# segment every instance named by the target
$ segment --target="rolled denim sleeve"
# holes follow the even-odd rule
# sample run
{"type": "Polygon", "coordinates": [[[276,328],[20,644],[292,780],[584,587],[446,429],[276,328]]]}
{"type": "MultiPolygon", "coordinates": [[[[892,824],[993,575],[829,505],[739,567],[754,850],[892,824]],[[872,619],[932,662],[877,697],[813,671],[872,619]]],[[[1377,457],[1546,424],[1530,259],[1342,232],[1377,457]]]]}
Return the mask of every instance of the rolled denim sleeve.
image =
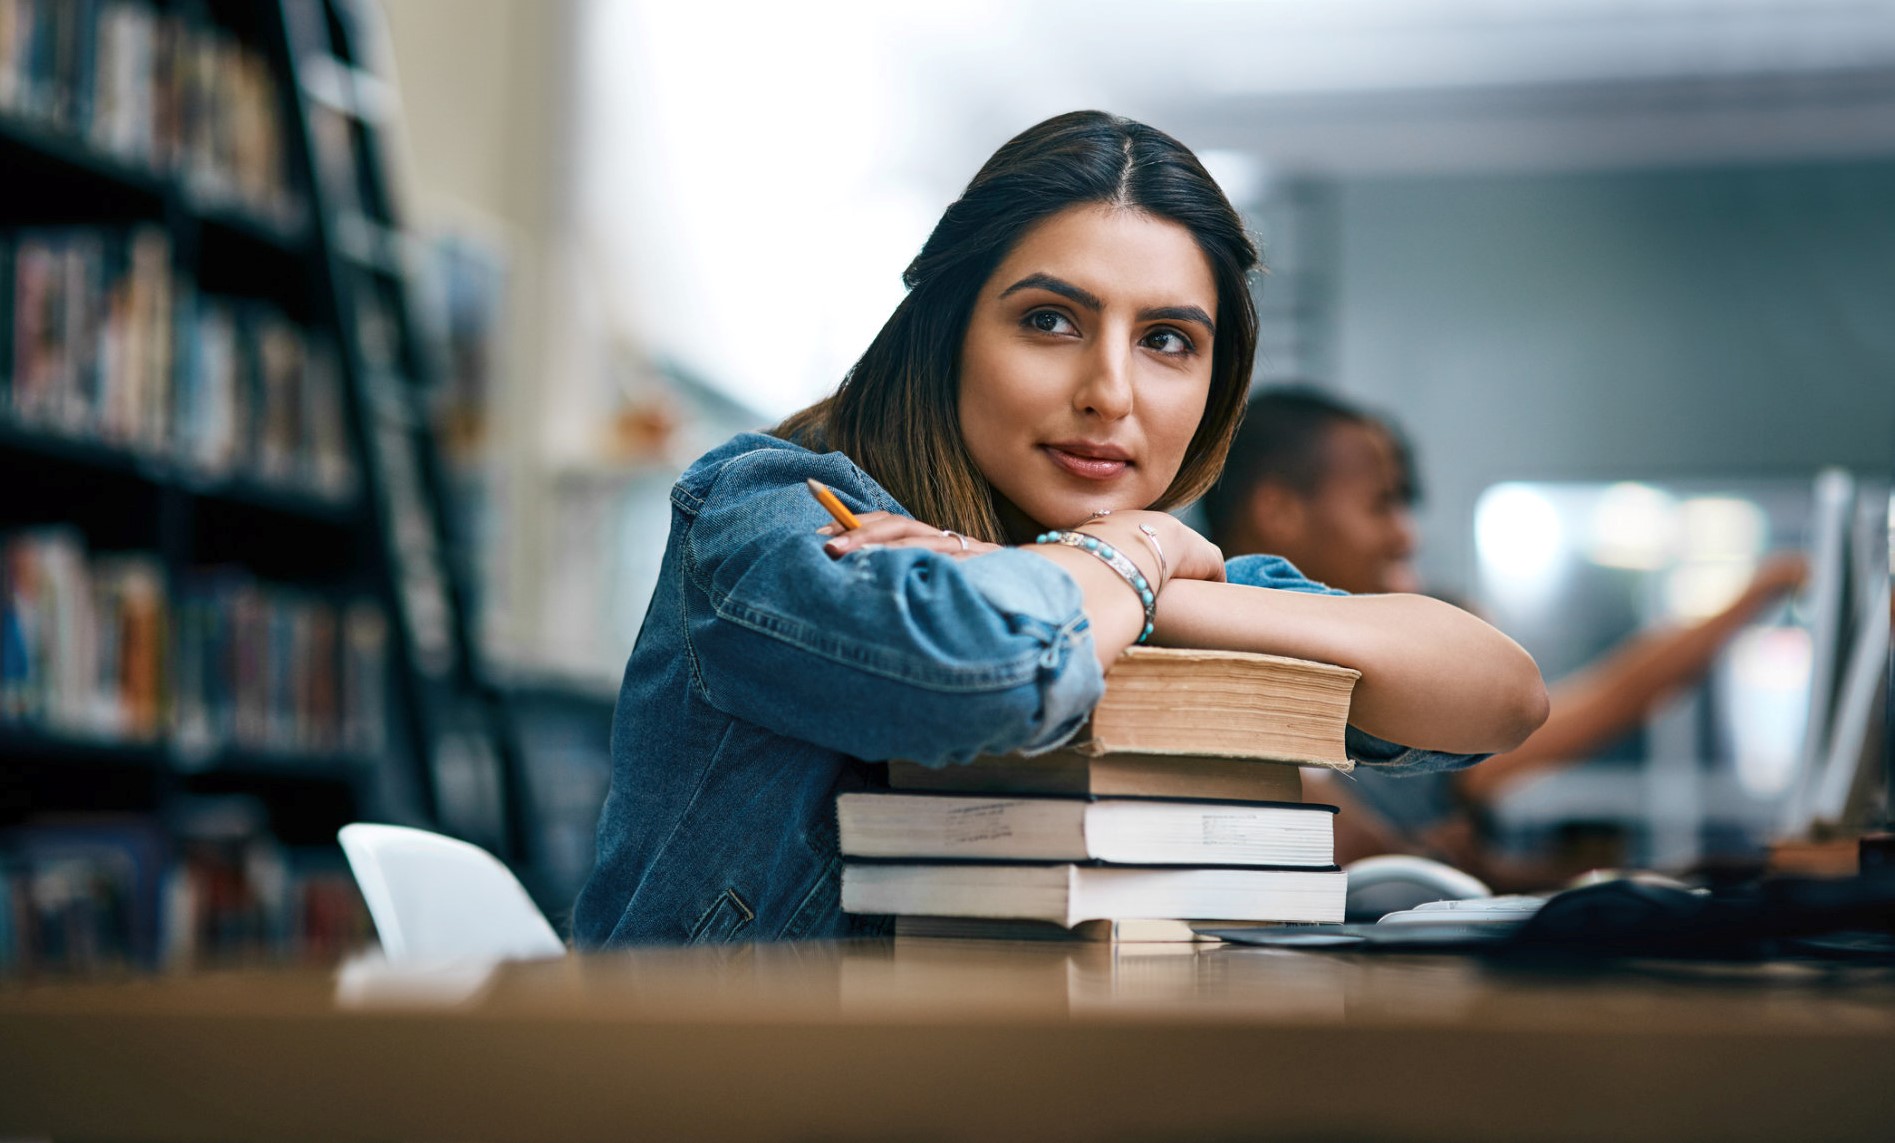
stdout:
{"type": "Polygon", "coordinates": [[[1348,756],[1358,764],[1389,773],[1416,774],[1464,769],[1488,758],[1489,754],[1454,754],[1404,746],[1370,734],[1351,725],[1345,729],[1345,749],[1348,756]]]}
{"type": "Polygon", "coordinates": [[[1228,582],[1248,586],[1326,595],[1347,595],[1345,591],[1309,579],[1289,561],[1279,556],[1258,554],[1234,557],[1226,561],[1226,577],[1228,582]]]}
{"type": "MultiPolygon", "coordinates": [[[[1370,734],[1351,725],[1345,729],[1346,755],[1359,764],[1390,773],[1415,774],[1462,769],[1476,764],[1491,755],[1453,754],[1404,746],[1370,734]]],[[[1287,560],[1273,555],[1246,555],[1227,560],[1226,573],[1229,582],[1250,586],[1315,594],[1344,595],[1349,593],[1309,579],[1287,560]]]]}
{"type": "Polygon", "coordinates": [[[1051,749],[1076,733],[1104,690],[1078,585],[1056,564],[1014,549],[963,560],[914,548],[871,549],[832,559],[816,529],[828,520],[803,485],[813,475],[831,485],[853,509],[898,509],[845,458],[786,448],[761,448],[730,461],[701,496],[681,487],[673,499],[680,510],[685,571],[703,606],[684,608],[687,657],[697,685],[717,709],[775,731],[869,760],[903,758],[937,766],[964,761],[978,754],[1051,749]]]}

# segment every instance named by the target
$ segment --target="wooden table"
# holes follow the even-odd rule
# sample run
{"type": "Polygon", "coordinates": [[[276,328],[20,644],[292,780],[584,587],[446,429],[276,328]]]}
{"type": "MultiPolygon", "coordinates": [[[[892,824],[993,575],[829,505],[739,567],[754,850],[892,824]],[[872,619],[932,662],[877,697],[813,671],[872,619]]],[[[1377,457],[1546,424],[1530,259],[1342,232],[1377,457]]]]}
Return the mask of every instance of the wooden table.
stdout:
{"type": "Polygon", "coordinates": [[[1672,965],[1575,975],[1506,970],[1455,957],[1336,955],[1216,946],[1120,946],[908,941],[658,950],[398,979],[383,972],[252,972],[101,982],[0,983],[0,1136],[81,1141],[819,1139],[827,1140],[1514,1139],[1895,1139],[1895,970],[1769,966],[1715,969],[1672,965]]]}

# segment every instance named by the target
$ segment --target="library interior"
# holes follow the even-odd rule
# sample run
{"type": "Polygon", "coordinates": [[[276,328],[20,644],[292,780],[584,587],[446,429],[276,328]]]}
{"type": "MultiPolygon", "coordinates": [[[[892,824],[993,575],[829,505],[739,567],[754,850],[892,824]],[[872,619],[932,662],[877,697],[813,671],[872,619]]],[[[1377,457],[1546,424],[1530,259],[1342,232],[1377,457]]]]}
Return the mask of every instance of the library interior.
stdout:
{"type": "Polygon", "coordinates": [[[1895,1026],[1895,0],[88,0],[0,0],[0,1142],[712,1138],[1887,1139],[1895,1026]]]}

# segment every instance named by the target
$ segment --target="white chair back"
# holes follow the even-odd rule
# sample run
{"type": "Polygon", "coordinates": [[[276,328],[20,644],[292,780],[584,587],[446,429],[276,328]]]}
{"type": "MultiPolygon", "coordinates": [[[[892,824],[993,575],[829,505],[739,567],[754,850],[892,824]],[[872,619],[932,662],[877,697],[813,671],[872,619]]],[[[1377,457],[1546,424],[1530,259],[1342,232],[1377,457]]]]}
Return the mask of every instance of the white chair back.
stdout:
{"type": "Polygon", "coordinates": [[[337,835],[368,906],[388,963],[519,960],[561,957],[567,951],[554,930],[507,866],[476,845],[423,830],[389,825],[357,823],[343,827],[337,835]]]}

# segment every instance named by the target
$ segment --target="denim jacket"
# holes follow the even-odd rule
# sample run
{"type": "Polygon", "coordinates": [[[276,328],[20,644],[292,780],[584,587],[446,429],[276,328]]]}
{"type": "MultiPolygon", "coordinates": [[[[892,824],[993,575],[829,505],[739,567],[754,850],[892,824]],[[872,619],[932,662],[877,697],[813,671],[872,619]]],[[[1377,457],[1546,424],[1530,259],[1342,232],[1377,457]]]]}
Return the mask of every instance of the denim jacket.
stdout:
{"type": "MultiPolygon", "coordinates": [[[[788,441],[747,432],[690,466],[672,490],[672,521],[657,587],[625,672],[612,732],[613,776],[597,830],[597,865],[574,906],[574,939],[579,948],[876,934],[887,931],[888,919],[843,914],[834,800],[842,792],[885,784],[884,761],[897,757],[943,767],[983,754],[1054,749],[1073,736],[1103,692],[1103,681],[1077,584],[1053,562],[1014,548],[961,560],[919,549],[877,548],[831,559],[817,530],[829,518],[806,490],[808,476],[828,484],[852,510],[907,513],[888,493],[841,453],[817,454],[788,441]]],[[[1403,748],[1349,729],[1348,752],[1363,764],[1411,770],[1456,769],[1479,759],[1403,748]]],[[[1231,581],[1266,588],[1328,592],[1277,557],[1238,557],[1227,564],[1231,581]]]]}

